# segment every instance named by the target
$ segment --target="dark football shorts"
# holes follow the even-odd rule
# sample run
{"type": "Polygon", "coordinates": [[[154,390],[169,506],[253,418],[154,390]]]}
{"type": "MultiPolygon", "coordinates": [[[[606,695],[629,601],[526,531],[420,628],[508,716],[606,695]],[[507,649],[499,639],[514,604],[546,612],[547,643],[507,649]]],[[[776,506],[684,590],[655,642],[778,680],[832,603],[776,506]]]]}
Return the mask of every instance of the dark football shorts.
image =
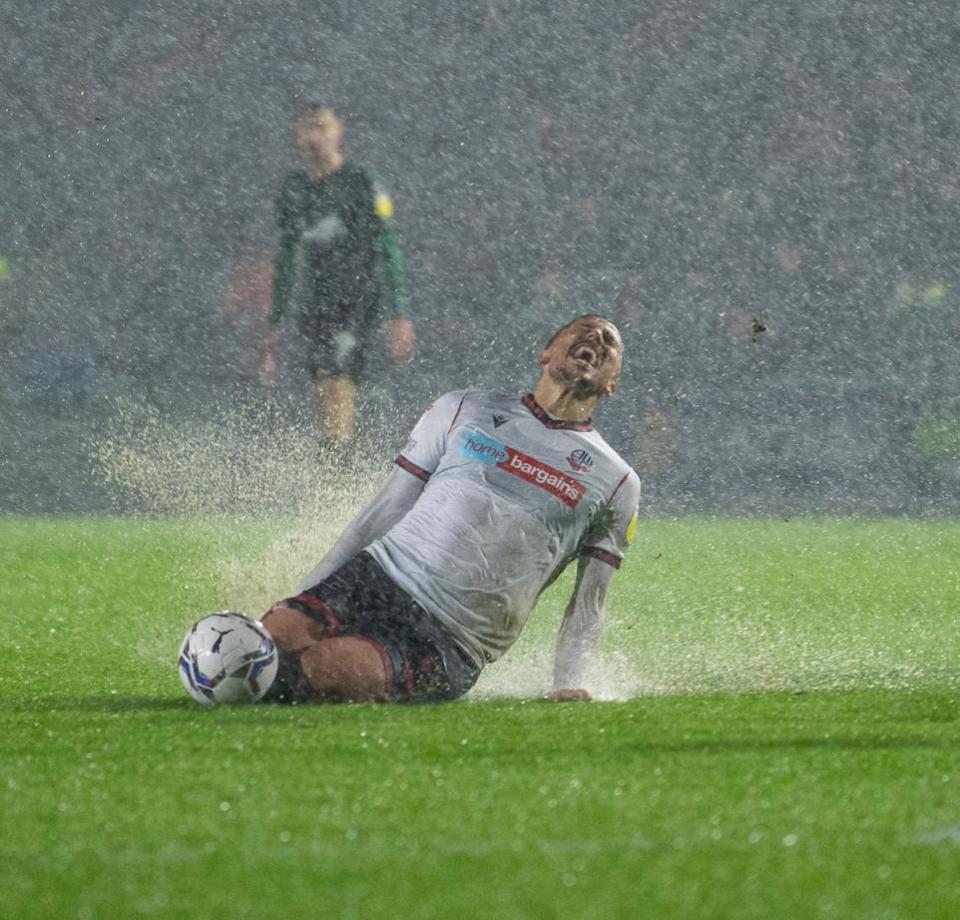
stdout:
{"type": "MultiPolygon", "coordinates": [[[[322,624],[329,638],[349,636],[365,639],[376,649],[382,658],[387,675],[388,697],[392,701],[427,702],[457,699],[468,691],[477,680],[480,670],[459,646],[446,628],[389,578],[373,557],[366,552],[362,552],[337,571],[307,591],[283,601],[284,605],[297,610],[322,624]]],[[[289,662],[282,663],[277,692],[267,698],[291,701],[303,701],[302,681],[290,680],[289,662]],[[300,691],[290,689],[290,684],[301,684],[300,691]]]]}
{"type": "Polygon", "coordinates": [[[363,375],[371,338],[376,319],[376,299],[373,294],[360,291],[348,300],[330,300],[318,297],[316,306],[303,308],[297,318],[297,324],[301,335],[307,342],[309,368],[313,378],[346,377],[356,382],[363,375]]]}

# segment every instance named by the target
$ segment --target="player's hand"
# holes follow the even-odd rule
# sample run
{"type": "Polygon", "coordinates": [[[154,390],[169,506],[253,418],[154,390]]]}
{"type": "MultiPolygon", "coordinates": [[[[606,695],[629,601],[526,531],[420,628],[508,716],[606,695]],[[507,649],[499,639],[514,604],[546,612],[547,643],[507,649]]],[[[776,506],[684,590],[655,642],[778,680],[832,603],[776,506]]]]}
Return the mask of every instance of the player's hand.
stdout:
{"type": "Polygon", "coordinates": [[[561,688],[554,690],[547,694],[546,699],[555,702],[586,702],[592,699],[590,692],[585,689],[579,688],[561,688]]]}
{"type": "Polygon", "coordinates": [[[410,359],[412,355],[416,339],[413,325],[411,320],[407,318],[396,318],[389,322],[387,328],[387,338],[390,357],[397,363],[402,363],[410,359]]]}

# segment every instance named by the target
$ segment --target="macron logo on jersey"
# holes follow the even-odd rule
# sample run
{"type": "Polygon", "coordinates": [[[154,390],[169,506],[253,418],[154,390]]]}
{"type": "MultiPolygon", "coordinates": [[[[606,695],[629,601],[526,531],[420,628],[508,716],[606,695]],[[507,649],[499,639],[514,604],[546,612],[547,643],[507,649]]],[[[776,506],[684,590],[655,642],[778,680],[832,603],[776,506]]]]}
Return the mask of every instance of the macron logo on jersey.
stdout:
{"type": "Polygon", "coordinates": [[[496,466],[552,494],[569,507],[575,508],[586,492],[586,487],[580,482],[535,458],[515,450],[509,446],[480,434],[464,433],[460,452],[462,457],[496,466]]]}

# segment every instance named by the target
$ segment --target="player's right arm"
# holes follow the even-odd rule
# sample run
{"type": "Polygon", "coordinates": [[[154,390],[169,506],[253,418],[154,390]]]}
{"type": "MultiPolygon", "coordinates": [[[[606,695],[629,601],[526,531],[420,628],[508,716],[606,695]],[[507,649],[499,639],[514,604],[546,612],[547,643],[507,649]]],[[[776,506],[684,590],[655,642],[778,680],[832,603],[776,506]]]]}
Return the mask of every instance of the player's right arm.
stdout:
{"type": "Polygon", "coordinates": [[[380,491],[352,520],[341,536],[320,562],[299,584],[298,591],[303,592],[327,577],[345,564],[367,546],[381,537],[411,509],[423,490],[424,482],[410,475],[398,466],[392,470],[380,491]]]}
{"type": "Polygon", "coordinates": [[[416,502],[446,449],[448,434],[459,413],[465,394],[459,391],[444,395],[426,410],[414,428],[405,446],[395,461],[395,466],[377,495],[355,516],[339,539],[321,561],[301,582],[297,589],[301,592],[323,580],[388,531],[406,515],[416,502]]]}

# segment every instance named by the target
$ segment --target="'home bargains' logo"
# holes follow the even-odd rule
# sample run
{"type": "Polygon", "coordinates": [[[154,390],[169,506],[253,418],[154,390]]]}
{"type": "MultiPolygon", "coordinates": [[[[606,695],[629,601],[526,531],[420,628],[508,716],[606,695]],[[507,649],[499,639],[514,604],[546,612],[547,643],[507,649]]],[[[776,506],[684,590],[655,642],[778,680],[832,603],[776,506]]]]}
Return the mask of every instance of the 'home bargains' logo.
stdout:
{"type": "Polygon", "coordinates": [[[480,434],[464,433],[460,452],[462,457],[483,462],[504,470],[554,495],[570,508],[576,507],[586,491],[584,484],[535,458],[517,451],[511,447],[480,434]]]}

